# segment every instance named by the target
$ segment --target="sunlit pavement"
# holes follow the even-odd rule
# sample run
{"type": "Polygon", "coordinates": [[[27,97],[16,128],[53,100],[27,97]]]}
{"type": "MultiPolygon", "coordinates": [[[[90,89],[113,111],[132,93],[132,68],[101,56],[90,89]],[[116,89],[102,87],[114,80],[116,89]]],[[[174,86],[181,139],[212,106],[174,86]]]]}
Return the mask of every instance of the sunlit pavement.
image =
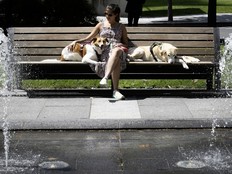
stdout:
{"type": "Polygon", "coordinates": [[[214,126],[224,128],[224,127],[231,128],[232,126],[232,98],[196,98],[174,97],[156,97],[134,98],[128,98],[122,101],[112,101],[112,98],[98,97],[93,97],[47,98],[9,97],[8,99],[0,98],[0,125],[2,125],[5,119],[8,123],[8,129],[19,130],[24,130],[28,129],[33,130],[41,130],[46,129],[50,130],[71,129],[127,129],[166,128],[211,128],[213,124],[214,126]]]}
{"type": "MultiPolygon", "coordinates": [[[[86,131],[82,130],[58,131],[23,131],[11,132],[11,136],[8,167],[8,173],[33,174],[86,174],[112,174],[116,173],[137,174],[203,174],[229,174],[232,170],[232,130],[226,129],[218,129],[214,131],[211,129],[148,129],[146,130],[92,130],[86,131]],[[62,163],[66,164],[62,168],[62,163]]],[[[6,169],[4,166],[4,150],[2,142],[0,145],[1,154],[0,163],[0,173],[4,173],[6,169]]],[[[0,134],[1,143],[3,140],[3,135],[0,134]]]]}
{"type": "MultiPolygon", "coordinates": [[[[232,33],[232,28],[231,24],[232,20],[232,14],[230,13],[217,13],[217,22],[222,24],[222,27],[220,24],[220,33],[221,39],[223,39],[229,36],[230,33],[232,33]],[[228,25],[228,24],[231,26],[223,26],[223,24],[228,25]]],[[[181,24],[182,22],[186,24],[191,23],[197,22],[198,23],[207,23],[208,17],[207,19],[207,14],[202,14],[204,15],[194,15],[178,16],[174,16],[173,18],[173,22],[170,23],[176,24],[174,23],[181,24]]],[[[168,17],[141,17],[139,20],[139,26],[148,25],[155,25],[164,23],[168,22],[168,17]]],[[[127,17],[121,17],[120,20],[121,23],[125,24],[129,23],[127,21],[127,17]]],[[[103,16],[98,16],[97,19],[99,21],[103,21],[105,17],[103,16]]]]}
{"type": "MultiPolygon", "coordinates": [[[[208,15],[206,14],[200,14],[198,15],[193,15],[177,16],[173,16],[173,23],[183,22],[187,23],[186,22],[192,23],[193,22],[203,23],[207,23],[208,21],[208,15]]],[[[160,22],[168,22],[168,17],[155,17],[157,16],[151,17],[144,17],[142,16],[139,20],[139,24],[141,25],[148,24],[150,25],[159,23],[160,22]]],[[[217,22],[221,22],[230,23],[232,20],[232,14],[230,13],[217,13],[217,22]]],[[[121,23],[126,24],[127,24],[127,17],[121,17],[120,20],[121,23]]],[[[96,18],[100,21],[104,20],[105,17],[103,16],[99,16],[96,18]]]]}

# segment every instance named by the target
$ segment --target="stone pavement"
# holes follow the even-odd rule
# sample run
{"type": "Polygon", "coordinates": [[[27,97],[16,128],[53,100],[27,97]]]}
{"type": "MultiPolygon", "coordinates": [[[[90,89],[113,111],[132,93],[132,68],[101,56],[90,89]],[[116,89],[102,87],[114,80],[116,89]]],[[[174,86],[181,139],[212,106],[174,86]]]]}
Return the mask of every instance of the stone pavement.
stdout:
{"type": "Polygon", "coordinates": [[[10,129],[103,129],[146,128],[211,128],[212,126],[221,127],[232,127],[232,98],[204,98],[164,97],[127,98],[126,100],[120,101],[116,101],[111,98],[99,97],[86,97],[38,98],[29,98],[25,96],[15,96],[11,97],[0,97],[0,123],[2,126],[3,118],[4,116],[9,124],[10,129]]]}

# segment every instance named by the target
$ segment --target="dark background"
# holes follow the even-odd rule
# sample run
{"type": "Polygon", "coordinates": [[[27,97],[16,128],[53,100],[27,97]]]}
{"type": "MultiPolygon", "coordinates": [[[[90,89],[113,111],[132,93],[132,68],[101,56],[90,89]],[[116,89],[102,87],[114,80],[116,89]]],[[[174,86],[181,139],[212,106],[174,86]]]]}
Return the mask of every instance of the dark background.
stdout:
{"type": "Polygon", "coordinates": [[[85,0],[0,0],[0,28],[6,28],[12,26],[28,27],[31,26],[35,27],[38,26],[44,27],[43,26],[89,26],[96,24],[96,13],[93,7],[85,0]]]}

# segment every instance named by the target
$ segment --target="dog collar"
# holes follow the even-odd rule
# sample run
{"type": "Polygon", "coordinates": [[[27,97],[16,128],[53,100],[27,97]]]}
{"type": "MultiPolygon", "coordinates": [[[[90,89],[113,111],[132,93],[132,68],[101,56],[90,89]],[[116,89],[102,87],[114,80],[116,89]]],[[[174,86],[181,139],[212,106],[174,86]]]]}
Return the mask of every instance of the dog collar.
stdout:
{"type": "Polygon", "coordinates": [[[150,45],[150,52],[152,55],[154,59],[154,60],[158,62],[158,60],[155,55],[154,56],[153,49],[154,47],[162,44],[161,42],[156,41],[150,45]]]}
{"type": "Polygon", "coordinates": [[[85,45],[81,44],[80,47],[80,54],[82,58],[86,53],[86,50],[85,45]]]}

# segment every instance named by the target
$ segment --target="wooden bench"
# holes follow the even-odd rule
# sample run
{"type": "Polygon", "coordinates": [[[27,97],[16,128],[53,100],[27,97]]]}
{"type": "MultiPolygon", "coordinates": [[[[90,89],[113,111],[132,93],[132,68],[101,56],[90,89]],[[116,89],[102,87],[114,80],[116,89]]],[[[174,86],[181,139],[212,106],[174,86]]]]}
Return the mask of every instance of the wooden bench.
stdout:
{"type": "MultiPolygon", "coordinates": [[[[178,47],[178,55],[194,56],[200,59],[200,62],[196,63],[188,63],[189,69],[185,69],[179,64],[171,64],[160,62],[129,62],[126,70],[122,72],[121,79],[204,79],[206,83],[205,91],[215,91],[220,89],[221,85],[219,69],[219,62],[220,58],[219,54],[220,44],[219,29],[210,27],[127,27],[130,43],[137,45],[150,45],[155,41],[166,42],[170,43],[178,47]]],[[[62,49],[73,40],[84,37],[91,32],[92,27],[48,27],[40,28],[36,27],[20,28],[9,28],[10,37],[13,44],[14,52],[14,56],[18,59],[17,64],[20,70],[18,77],[20,80],[31,79],[98,79],[99,77],[91,70],[89,66],[80,62],[64,62],[42,61],[46,59],[57,59],[60,55],[62,49]]]]}

